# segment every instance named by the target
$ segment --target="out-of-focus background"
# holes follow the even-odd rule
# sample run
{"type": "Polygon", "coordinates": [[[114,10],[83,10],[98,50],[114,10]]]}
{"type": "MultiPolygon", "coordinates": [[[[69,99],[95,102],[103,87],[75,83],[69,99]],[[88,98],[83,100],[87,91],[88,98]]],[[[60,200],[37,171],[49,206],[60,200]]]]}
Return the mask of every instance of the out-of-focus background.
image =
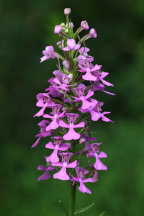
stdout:
{"type": "Polygon", "coordinates": [[[67,206],[68,192],[69,188],[68,183],[50,179],[49,181],[43,182],[36,182],[41,172],[36,170],[39,164],[44,164],[44,157],[46,154],[44,147],[45,141],[41,141],[40,146],[31,151],[31,145],[36,141],[34,136],[38,131],[38,119],[32,117],[38,110],[35,105],[36,101],[35,95],[40,92],[43,92],[48,85],[47,81],[55,68],[55,60],[50,60],[41,64],[39,63],[42,51],[46,45],[55,45],[58,40],[58,36],[53,34],[54,26],[66,20],[62,10],[66,7],[72,7],[71,19],[77,28],[82,20],[87,20],[90,26],[96,28],[99,38],[90,40],[87,43],[91,50],[91,55],[95,55],[95,63],[103,65],[103,70],[111,73],[107,80],[114,83],[115,87],[106,89],[117,94],[114,96],[101,94],[100,99],[105,102],[104,110],[112,111],[111,117],[116,124],[96,122],[92,130],[95,134],[98,141],[103,143],[102,150],[108,153],[108,157],[104,162],[109,168],[107,172],[99,172],[99,183],[86,185],[93,191],[93,195],[87,195],[77,192],[77,209],[90,204],[95,200],[95,206],[88,212],[82,215],[89,216],[97,216],[104,211],[106,216],[140,216],[144,215],[144,207],[143,203],[144,193],[144,87],[144,0],[128,0],[122,1],[108,0],[90,0],[86,1],[82,0],[74,0],[70,2],[63,0],[9,0],[11,1],[0,0],[0,100],[1,101],[0,124],[1,149],[0,153],[1,175],[0,179],[1,185],[0,193],[1,205],[1,215],[10,216],[63,216],[65,212],[58,206],[58,200],[62,200],[67,206]]]}

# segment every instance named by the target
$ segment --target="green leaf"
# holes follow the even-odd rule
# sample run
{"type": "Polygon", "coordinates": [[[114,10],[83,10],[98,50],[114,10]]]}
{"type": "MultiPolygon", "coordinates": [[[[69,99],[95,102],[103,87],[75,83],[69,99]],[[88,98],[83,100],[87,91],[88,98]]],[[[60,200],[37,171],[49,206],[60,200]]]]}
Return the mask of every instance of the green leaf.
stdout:
{"type": "Polygon", "coordinates": [[[74,216],[75,215],[86,212],[87,211],[92,208],[95,204],[95,202],[93,202],[93,203],[86,207],[79,209],[74,212],[74,216]]]}
{"type": "Polygon", "coordinates": [[[104,216],[105,212],[104,210],[99,216],[104,216]]]}

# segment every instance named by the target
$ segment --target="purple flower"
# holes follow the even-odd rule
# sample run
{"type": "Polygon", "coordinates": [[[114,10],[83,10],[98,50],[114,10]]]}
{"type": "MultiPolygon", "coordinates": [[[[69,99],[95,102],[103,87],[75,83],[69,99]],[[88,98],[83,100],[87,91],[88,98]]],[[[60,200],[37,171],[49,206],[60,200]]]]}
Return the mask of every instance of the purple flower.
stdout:
{"type": "Polygon", "coordinates": [[[54,106],[55,104],[51,99],[51,98],[48,93],[39,93],[37,96],[38,103],[37,101],[36,106],[41,107],[42,107],[40,111],[34,115],[34,117],[37,116],[38,117],[43,115],[45,110],[47,107],[50,108],[54,106]]]}
{"type": "Polygon", "coordinates": [[[54,139],[54,143],[50,142],[45,145],[46,148],[53,149],[53,151],[51,155],[47,157],[46,158],[46,162],[56,163],[59,162],[58,151],[64,151],[68,150],[68,147],[69,149],[71,145],[70,144],[70,143],[65,144],[63,143],[62,142],[62,137],[55,137],[57,136],[51,138],[54,139]]]}
{"type": "Polygon", "coordinates": [[[70,21],[69,26],[71,26],[72,30],[74,27],[74,25],[72,21],[71,23],[70,21]]]}
{"type": "Polygon", "coordinates": [[[62,167],[61,170],[53,175],[53,178],[63,180],[68,180],[70,179],[66,171],[66,168],[75,168],[77,164],[77,160],[76,160],[71,163],[69,161],[73,154],[71,153],[60,153],[60,154],[62,157],[62,162],[56,163],[52,163],[52,166],[61,167],[62,167]]]}
{"type": "Polygon", "coordinates": [[[75,86],[77,84],[69,85],[69,84],[71,81],[71,76],[69,76],[63,73],[64,74],[62,74],[60,79],[56,78],[55,77],[54,82],[58,85],[57,88],[59,88],[61,90],[69,91],[69,87],[71,86],[75,86]]]}
{"type": "Polygon", "coordinates": [[[39,137],[38,138],[34,144],[33,144],[31,148],[32,148],[36,147],[39,143],[42,137],[46,137],[51,135],[50,131],[46,131],[46,129],[47,125],[45,125],[49,123],[49,121],[47,120],[42,120],[38,125],[40,128],[40,133],[35,136],[35,137],[39,137]]]}
{"type": "Polygon", "coordinates": [[[66,70],[69,70],[70,66],[69,61],[65,60],[66,61],[62,61],[64,62],[62,63],[66,70]]]}
{"type": "Polygon", "coordinates": [[[97,38],[97,33],[95,29],[93,28],[92,28],[89,33],[89,35],[93,38],[97,38]]]}
{"type": "Polygon", "coordinates": [[[74,50],[75,50],[79,49],[81,45],[80,44],[76,44],[75,40],[73,39],[68,39],[67,42],[67,46],[61,50],[67,51],[74,50]]]}
{"type": "Polygon", "coordinates": [[[101,66],[102,65],[97,65],[97,63],[94,67],[93,66],[91,70],[90,68],[86,66],[82,67],[79,63],[79,67],[82,69],[78,71],[82,72],[86,72],[86,74],[82,76],[83,79],[89,81],[96,81],[97,80],[96,76],[95,76],[91,73],[97,71],[95,70],[100,70],[101,66]]]}
{"type": "Polygon", "coordinates": [[[84,30],[89,30],[89,25],[86,20],[82,21],[79,27],[75,32],[74,25],[70,20],[69,15],[71,12],[71,8],[65,8],[64,13],[66,16],[66,22],[60,24],[55,26],[54,31],[60,38],[56,44],[60,49],[60,53],[54,51],[54,46],[48,46],[42,51],[43,55],[41,58],[40,63],[51,58],[57,58],[56,68],[53,72],[53,76],[48,79],[48,87],[46,87],[45,92],[37,94],[37,101],[36,106],[41,108],[34,116],[40,117],[44,119],[38,125],[40,128],[40,132],[35,136],[37,140],[35,142],[32,146],[32,148],[37,146],[42,138],[47,137],[47,141],[45,147],[47,149],[48,153],[45,158],[47,165],[46,167],[39,165],[37,170],[43,170],[43,174],[37,180],[48,180],[50,177],[50,171],[52,171],[53,179],[68,180],[73,181],[72,185],[79,184],[78,189],[83,193],[91,194],[91,191],[84,184],[88,182],[94,183],[98,181],[98,170],[107,170],[107,167],[101,162],[101,158],[106,158],[107,154],[99,150],[99,145],[102,143],[96,143],[97,139],[91,136],[91,129],[92,121],[97,121],[101,118],[102,121],[109,122],[113,122],[105,116],[111,112],[103,112],[102,107],[104,103],[92,98],[97,91],[101,91],[113,95],[114,94],[105,90],[108,86],[114,86],[105,80],[108,74],[107,72],[102,71],[102,65],[94,64],[94,57],[89,54],[90,50],[86,43],[89,38],[97,38],[97,31],[93,28],[85,35],[79,35],[84,30]],[[86,162],[80,160],[86,157],[86,162]]]}
{"type": "Polygon", "coordinates": [[[85,20],[81,22],[81,26],[84,30],[88,30],[89,28],[89,24],[88,26],[87,20],[86,22],[85,20]]]}
{"type": "Polygon", "coordinates": [[[71,96],[74,98],[73,102],[76,102],[81,101],[82,103],[81,109],[88,109],[91,105],[92,107],[93,103],[88,101],[87,99],[88,99],[95,94],[94,93],[94,92],[90,90],[89,90],[87,94],[85,96],[85,92],[86,86],[83,84],[78,85],[80,86],[76,86],[78,87],[74,89],[74,90],[78,97],[71,96]]]}
{"type": "Polygon", "coordinates": [[[54,129],[54,130],[58,128],[59,126],[58,119],[62,117],[63,117],[65,112],[61,113],[58,111],[60,110],[62,106],[60,104],[58,105],[54,105],[56,106],[52,107],[52,113],[51,111],[52,116],[48,114],[42,115],[46,118],[48,118],[52,119],[52,122],[46,127],[46,131],[48,131],[52,129],[54,129]]]}
{"type": "Polygon", "coordinates": [[[84,183],[89,182],[93,182],[93,179],[91,178],[85,179],[84,176],[88,174],[89,171],[81,168],[79,167],[78,167],[74,170],[76,170],[77,177],[73,177],[71,180],[74,182],[76,181],[80,183],[80,186],[78,187],[79,191],[83,192],[81,193],[86,193],[90,194],[92,193],[84,184],[84,183]]]}
{"type": "Polygon", "coordinates": [[[65,7],[64,12],[65,15],[69,15],[71,12],[71,8],[66,8],[65,7]]]}
{"type": "Polygon", "coordinates": [[[81,151],[76,154],[78,155],[84,152],[89,150],[90,149],[90,145],[89,142],[95,141],[97,140],[93,137],[88,137],[88,134],[87,133],[83,133],[81,136],[81,138],[79,142],[81,144],[85,143],[84,144],[85,146],[84,147],[81,151]]]}
{"type": "Polygon", "coordinates": [[[98,69],[98,70],[94,72],[94,74],[97,78],[97,82],[99,80],[101,80],[102,83],[107,86],[112,86],[114,85],[104,80],[104,78],[110,73],[106,72],[100,72],[102,71],[98,69]]]}
{"type": "Polygon", "coordinates": [[[97,81],[95,83],[94,81],[93,88],[92,86],[93,91],[102,91],[107,94],[114,95],[116,94],[109,92],[103,89],[105,89],[105,86],[97,81]]]}
{"type": "Polygon", "coordinates": [[[90,50],[90,49],[86,47],[82,47],[79,49],[79,53],[85,56],[89,55],[87,54],[90,50]]]}
{"type": "Polygon", "coordinates": [[[48,180],[50,177],[49,171],[50,171],[55,169],[51,166],[48,167],[48,168],[41,165],[39,165],[37,169],[40,170],[44,170],[45,171],[44,174],[41,175],[38,179],[38,181],[44,180],[48,180]]]}
{"type": "Polygon", "coordinates": [[[62,26],[60,25],[56,25],[54,31],[55,34],[60,34],[60,33],[62,30],[62,26]]]}
{"type": "Polygon", "coordinates": [[[64,140],[76,140],[80,138],[80,134],[75,131],[74,128],[80,128],[84,127],[85,123],[83,122],[77,123],[79,124],[74,124],[75,120],[79,117],[79,115],[74,113],[66,113],[65,116],[66,114],[67,118],[69,124],[67,124],[62,120],[59,121],[59,125],[64,128],[69,128],[69,130],[63,137],[64,140]]]}
{"type": "Polygon", "coordinates": [[[102,102],[100,102],[94,99],[90,99],[91,105],[92,106],[90,106],[86,109],[84,109],[80,108],[79,110],[83,113],[90,112],[91,116],[91,118],[93,121],[97,121],[101,118],[103,119],[101,120],[107,122],[111,122],[113,121],[108,118],[104,116],[107,114],[109,114],[112,112],[105,112],[101,113],[102,109],[101,110],[101,105],[102,107],[104,103],[102,102]]]}
{"type": "Polygon", "coordinates": [[[54,51],[54,50],[53,46],[48,46],[45,48],[46,49],[42,51],[42,52],[44,56],[42,58],[41,56],[40,62],[42,62],[51,58],[56,58],[54,51]]]}
{"type": "Polygon", "coordinates": [[[99,152],[99,145],[102,143],[94,143],[89,146],[91,146],[91,150],[89,150],[89,152],[87,154],[88,157],[95,157],[96,161],[94,164],[94,168],[97,170],[107,170],[107,167],[101,162],[99,158],[105,158],[107,157],[106,153],[102,152],[99,152]]]}
{"type": "Polygon", "coordinates": [[[92,56],[86,55],[79,55],[78,58],[78,62],[80,65],[84,65],[84,66],[90,63],[90,62],[94,61],[94,58],[92,56]]]}

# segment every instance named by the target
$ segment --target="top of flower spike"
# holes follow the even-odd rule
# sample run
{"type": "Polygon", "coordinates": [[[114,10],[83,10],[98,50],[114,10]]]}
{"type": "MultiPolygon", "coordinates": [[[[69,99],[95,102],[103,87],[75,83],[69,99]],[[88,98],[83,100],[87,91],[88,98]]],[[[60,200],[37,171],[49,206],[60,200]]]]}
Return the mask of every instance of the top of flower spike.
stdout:
{"type": "Polygon", "coordinates": [[[71,12],[71,8],[66,8],[65,7],[64,12],[65,15],[69,15],[71,12]]]}

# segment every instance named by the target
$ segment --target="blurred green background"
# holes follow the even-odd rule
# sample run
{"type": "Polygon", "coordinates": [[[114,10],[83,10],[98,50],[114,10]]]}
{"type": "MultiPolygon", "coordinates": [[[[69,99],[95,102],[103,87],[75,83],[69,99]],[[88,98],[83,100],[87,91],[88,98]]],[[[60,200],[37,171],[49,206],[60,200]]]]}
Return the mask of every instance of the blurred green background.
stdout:
{"type": "Polygon", "coordinates": [[[112,111],[111,117],[116,124],[96,122],[92,130],[98,141],[103,143],[102,150],[108,153],[108,158],[103,161],[109,168],[107,172],[99,172],[99,183],[86,185],[93,191],[93,195],[87,195],[77,192],[77,208],[85,207],[95,200],[96,204],[91,210],[83,215],[88,216],[98,216],[101,212],[106,211],[105,216],[140,216],[144,215],[144,102],[144,0],[125,0],[121,1],[109,0],[68,1],[64,0],[0,0],[0,87],[1,117],[0,125],[1,149],[0,154],[1,172],[0,182],[1,186],[0,193],[1,215],[10,216],[63,216],[65,212],[58,206],[58,200],[62,200],[66,206],[67,204],[69,188],[68,183],[50,179],[49,181],[43,182],[37,182],[37,178],[42,173],[36,169],[38,164],[44,164],[44,157],[46,153],[44,148],[45,140],[38,147],[31,151],[31,146],[35,140],[34,136],[38,131],[37,123],[38,119],[32,117],[38,110],[35,106],[36,100],[35,95],[39,92],[43,92],[48,85],[47,81],[55,68],[55,60],[51,60],[42,64],[39,63],[42,51],[46,45],[54,45],[59,40],[58,36],[53,34],[53,30],[55,25],[65,21],[63,10],[66,7],[71,7],[72,11],[71,18],[77,28],[80,22],[86,19],[91,27],[95,27],[98,33],[98,39],[89,40],[87,44],[91,49],[91,55],[95,55],[95,63],[103,65],[103,70],[111,73],[107,80],[114,83],[115,87],[107,90],[117,93],[115,97],[103,94],[100,95],[100,100],[105,102],[104,110],[112,111]]]}

